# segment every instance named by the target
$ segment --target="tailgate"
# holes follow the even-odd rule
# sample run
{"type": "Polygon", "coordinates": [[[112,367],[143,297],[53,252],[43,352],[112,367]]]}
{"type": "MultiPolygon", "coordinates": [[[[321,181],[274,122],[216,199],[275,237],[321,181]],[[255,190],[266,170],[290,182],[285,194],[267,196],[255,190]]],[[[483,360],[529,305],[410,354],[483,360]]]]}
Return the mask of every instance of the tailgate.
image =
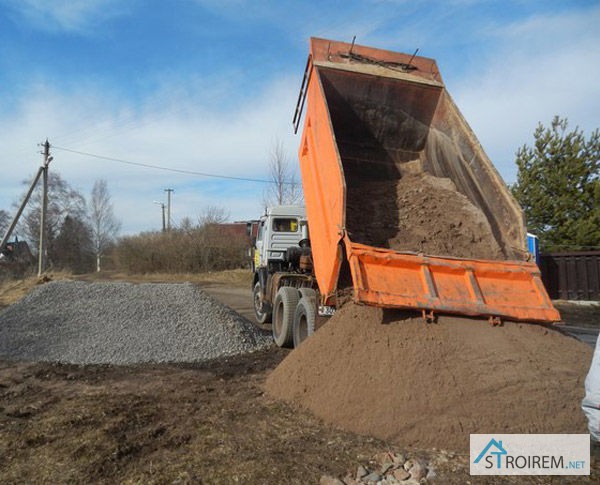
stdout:
{"type": "Polygon", "coordinates": [[[470,260],[409,254],[353,243],[346,237],[345,242],[353,281],[355,301],[383,307],[414,309],[478,316],[490,316],[519,321],[553,322],[560,320],[560,315],[553,306],[541,281],[539,269],[533,262],[470,260]]]}

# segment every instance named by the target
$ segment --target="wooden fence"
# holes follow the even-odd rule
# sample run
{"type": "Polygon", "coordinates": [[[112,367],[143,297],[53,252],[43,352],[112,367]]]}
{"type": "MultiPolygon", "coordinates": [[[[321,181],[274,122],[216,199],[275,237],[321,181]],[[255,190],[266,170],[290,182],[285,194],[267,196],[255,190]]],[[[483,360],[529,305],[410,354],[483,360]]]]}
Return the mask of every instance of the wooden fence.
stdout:
{"type": "Polygon", "coordinates": [[[600,300],[600,251],[588,251],[586,252],[552,253],[542,254],[540,260],[540,267],[544,284],[549,294],[552,299],[575,300],[600,300]]]}

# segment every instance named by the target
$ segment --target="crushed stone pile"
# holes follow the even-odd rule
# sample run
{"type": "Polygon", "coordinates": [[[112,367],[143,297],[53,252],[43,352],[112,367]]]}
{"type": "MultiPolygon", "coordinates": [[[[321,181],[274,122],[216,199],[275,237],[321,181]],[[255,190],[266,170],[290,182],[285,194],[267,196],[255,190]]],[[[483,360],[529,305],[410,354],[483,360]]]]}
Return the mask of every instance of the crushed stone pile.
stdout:
{"type": "Polygon", "coordinates": [[[38,287],[21,300],[0,313],[0,356],[11,359],[82,364],[130,364],[150,362],[194,362],[255,351],[272,345],[270,335],[189,283],[177,284],[134,284],[119,282],[90,283],[67,281],[56,281],[38,287]]]}
{"type": "Polygon", "coordinates": [[[586,423],[580,408],[585,379],[593,351],[586,345],[557,331],[538,325],[507,322],[502,327],[493,327],[481,320],[441,316],[436,324],[426,324],[419,318],[399,312],[349,303],[344,306],[317,332],[289,355],[268,377],[265,390],[273,397],[297,403],[327,421],[347,430],[400,443],[405,446],[441,448],[468,452],[469,433],[586,433],[586,423]]]}
{"type": "Polygon", "coordinates": [[[478,259],[502,260],[507,258],[494,236],[490,225],[483,212],[465,196],[457,191],[455,184],[449,178],[441,178],[421,173],[408,174],[397,180],[377,181],[365,181],[348,187],[347,210],[347,228],[352,240],[359,243],[402,251],[420,252],[431,255],[478,259]]]}

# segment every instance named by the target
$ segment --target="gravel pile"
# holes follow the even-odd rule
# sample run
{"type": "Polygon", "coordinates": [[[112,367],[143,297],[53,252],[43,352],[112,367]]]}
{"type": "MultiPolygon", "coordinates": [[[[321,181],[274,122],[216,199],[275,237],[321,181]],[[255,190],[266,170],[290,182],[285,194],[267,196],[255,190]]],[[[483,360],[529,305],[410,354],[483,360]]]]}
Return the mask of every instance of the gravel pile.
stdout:
{"type": "Polygon", "coordinates": [[[220,357],[250,352],[268,347],[271,343],[270,335],[189,283],[173,284],[90,283],[66,281],[57,281],[38,287],[19,302],[0,313],[0,356],[16,359],[82,364],[129,364],[149,362],[195,362],[220,357]]]}

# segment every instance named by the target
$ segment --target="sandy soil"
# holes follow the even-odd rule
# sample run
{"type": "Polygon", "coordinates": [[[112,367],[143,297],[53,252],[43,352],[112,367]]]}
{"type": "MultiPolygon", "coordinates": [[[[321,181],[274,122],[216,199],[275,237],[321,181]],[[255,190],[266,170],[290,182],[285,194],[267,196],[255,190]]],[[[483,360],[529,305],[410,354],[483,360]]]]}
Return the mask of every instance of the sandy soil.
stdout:
{"type": "Polygon", "coordinates": [[[320,417],[347,430],[420,447],[438,447],[468,453],[470,433],[586,433],[587,424],[579,406],[583,395],[583,383],[591,362],[592,350],[589,346],[554,330],[538,325],[507,322],[496,328],[481,320],[453,317],[440,317],[436,323],[428,324],[408,313],[352,304],[347,304],[314,336],[289,355],[269,377],[267,387],[270,395],[299,403],[320,417]]]}
{"type": "Polygon", "coordinates": [[[482,211],[473,205],[466,196],[459,193],[450,179],[436,177],[423,173],[407,175],[397,180],[363,182],[348,187],[347,212],[347,226],[351,239],[355,242],[402,251],[420,252],[431,255],[500,260],[506,257],[493,235],[490,225],[482,211]]]}

